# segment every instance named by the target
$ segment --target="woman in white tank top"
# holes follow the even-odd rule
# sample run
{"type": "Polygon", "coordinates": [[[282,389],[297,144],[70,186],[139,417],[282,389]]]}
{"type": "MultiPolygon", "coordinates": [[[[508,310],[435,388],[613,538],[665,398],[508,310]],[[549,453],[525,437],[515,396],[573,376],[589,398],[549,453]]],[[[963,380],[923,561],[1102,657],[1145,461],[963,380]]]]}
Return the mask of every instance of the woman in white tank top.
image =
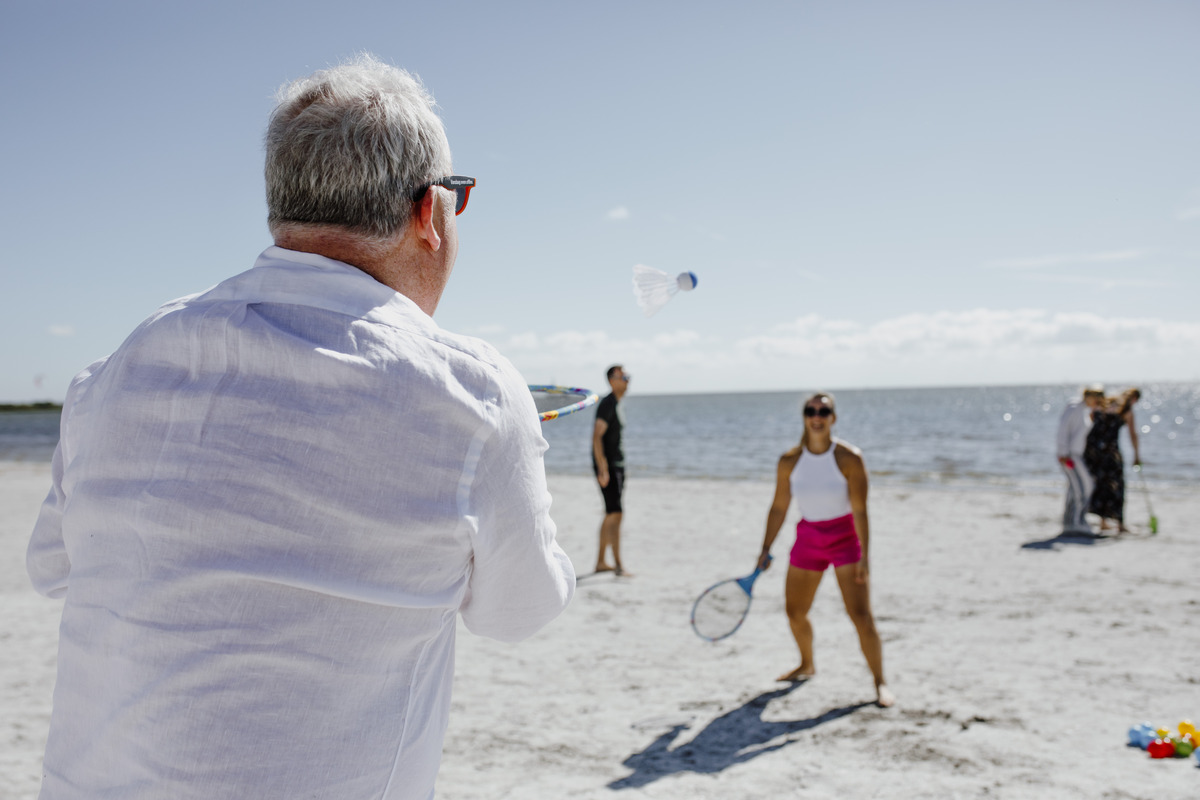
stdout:
{"type": "Polygon", "coordinates": [[[869,524],[867,510],[868,479],[860,450],[833,437],[832,428],[837,419],[832,395],[817,392],[804,403],[804,433],[798,446],[779,458],[775,496],[767,518],[765,537],[758,564],[763,570],[769,568],[769,551],[795,498],[801,514],[796,541],[791,553],[786,585],[786,611],[801,657],[801,665],[778,678],[782,681],[803,681],[815,676],[812,627],[807,616],[825,570],[833,565],[847,612],[855,626],[863,653],[874,679],[878,704],[886,708],[896,702],[884,679],[881,642],[871,609],[869,587],[869,524]]]}

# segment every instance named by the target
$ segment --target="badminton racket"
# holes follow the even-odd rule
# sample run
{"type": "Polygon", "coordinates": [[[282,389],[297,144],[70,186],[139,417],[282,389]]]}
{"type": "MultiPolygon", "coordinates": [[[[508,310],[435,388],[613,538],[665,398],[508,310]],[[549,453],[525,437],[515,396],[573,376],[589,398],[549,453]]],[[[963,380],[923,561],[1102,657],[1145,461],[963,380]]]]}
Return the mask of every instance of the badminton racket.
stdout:
{"type": "Polygon", "coordinates": [[[533,396],[538,411],[539,421],[544,422],[561,418],[598,403],[598,394],[583,388],[549,385],[529,385],[528,387],[533,396]]]}
{"type": "MultiPolygon", "coordinates": [[[[748,614],[751,605],[753,585],[764,569],[758,566],[750,575],[739,578],[728,579],[717,583],[705,590],[694,603],[691,614],[691,624],[697,635],[709,642],[714,642],[729,637],[739,629],[748,614]]],[[[773,558],[768,555],[768,563],[773,558]]]]}

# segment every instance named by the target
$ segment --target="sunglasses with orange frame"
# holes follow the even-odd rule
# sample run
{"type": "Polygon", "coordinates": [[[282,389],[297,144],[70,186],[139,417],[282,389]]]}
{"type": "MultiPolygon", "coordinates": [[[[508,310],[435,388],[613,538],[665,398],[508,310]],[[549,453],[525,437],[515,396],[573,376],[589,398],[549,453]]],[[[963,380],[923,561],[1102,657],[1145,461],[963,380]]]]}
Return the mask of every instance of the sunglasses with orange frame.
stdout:
{"type": "Polygon", "coordinates": [[[429,188],[436,185],[454,191],[456,195],[455,215],[460,215],[465,209],[469,199],[470,191],[476,184],[476,178],[461,176],[448,176],[417,188],[413,194],[413,201],[417,202],[421,200],[429,188]]]}

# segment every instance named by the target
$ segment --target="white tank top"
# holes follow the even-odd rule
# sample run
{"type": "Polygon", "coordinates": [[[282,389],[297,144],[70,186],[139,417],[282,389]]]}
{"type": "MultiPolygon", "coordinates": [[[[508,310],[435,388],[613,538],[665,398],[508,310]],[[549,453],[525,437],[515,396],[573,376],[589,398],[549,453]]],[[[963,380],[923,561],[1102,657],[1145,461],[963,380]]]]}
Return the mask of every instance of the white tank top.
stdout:
{"type": "Polygon", "coordinates": [[[805,448],[793,469],[790,478],[791,493],[796,502],[803,519],[814,522],[839,518],[851,513],[847,480],[836,464],[835,451],[838,441],[834,437],[828,450],[821,454],[813,454],[805,448]]]}

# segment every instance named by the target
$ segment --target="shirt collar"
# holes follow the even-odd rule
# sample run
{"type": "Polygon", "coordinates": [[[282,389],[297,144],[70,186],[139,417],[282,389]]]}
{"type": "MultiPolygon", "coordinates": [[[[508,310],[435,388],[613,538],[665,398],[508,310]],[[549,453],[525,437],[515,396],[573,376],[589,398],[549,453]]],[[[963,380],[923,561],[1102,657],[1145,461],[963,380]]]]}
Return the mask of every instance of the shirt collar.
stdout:
{"type": "Polygon", "coordinates": [[[414,313],[430,319],[413,301],[381,283],[354,266],[316,254],[270,246],[260,255],[252,269],[226,280],[199,296],[196,300],[283,303],[312,307],[362,318],[385,316],[398,312],[408,316],[414,313]]]}

